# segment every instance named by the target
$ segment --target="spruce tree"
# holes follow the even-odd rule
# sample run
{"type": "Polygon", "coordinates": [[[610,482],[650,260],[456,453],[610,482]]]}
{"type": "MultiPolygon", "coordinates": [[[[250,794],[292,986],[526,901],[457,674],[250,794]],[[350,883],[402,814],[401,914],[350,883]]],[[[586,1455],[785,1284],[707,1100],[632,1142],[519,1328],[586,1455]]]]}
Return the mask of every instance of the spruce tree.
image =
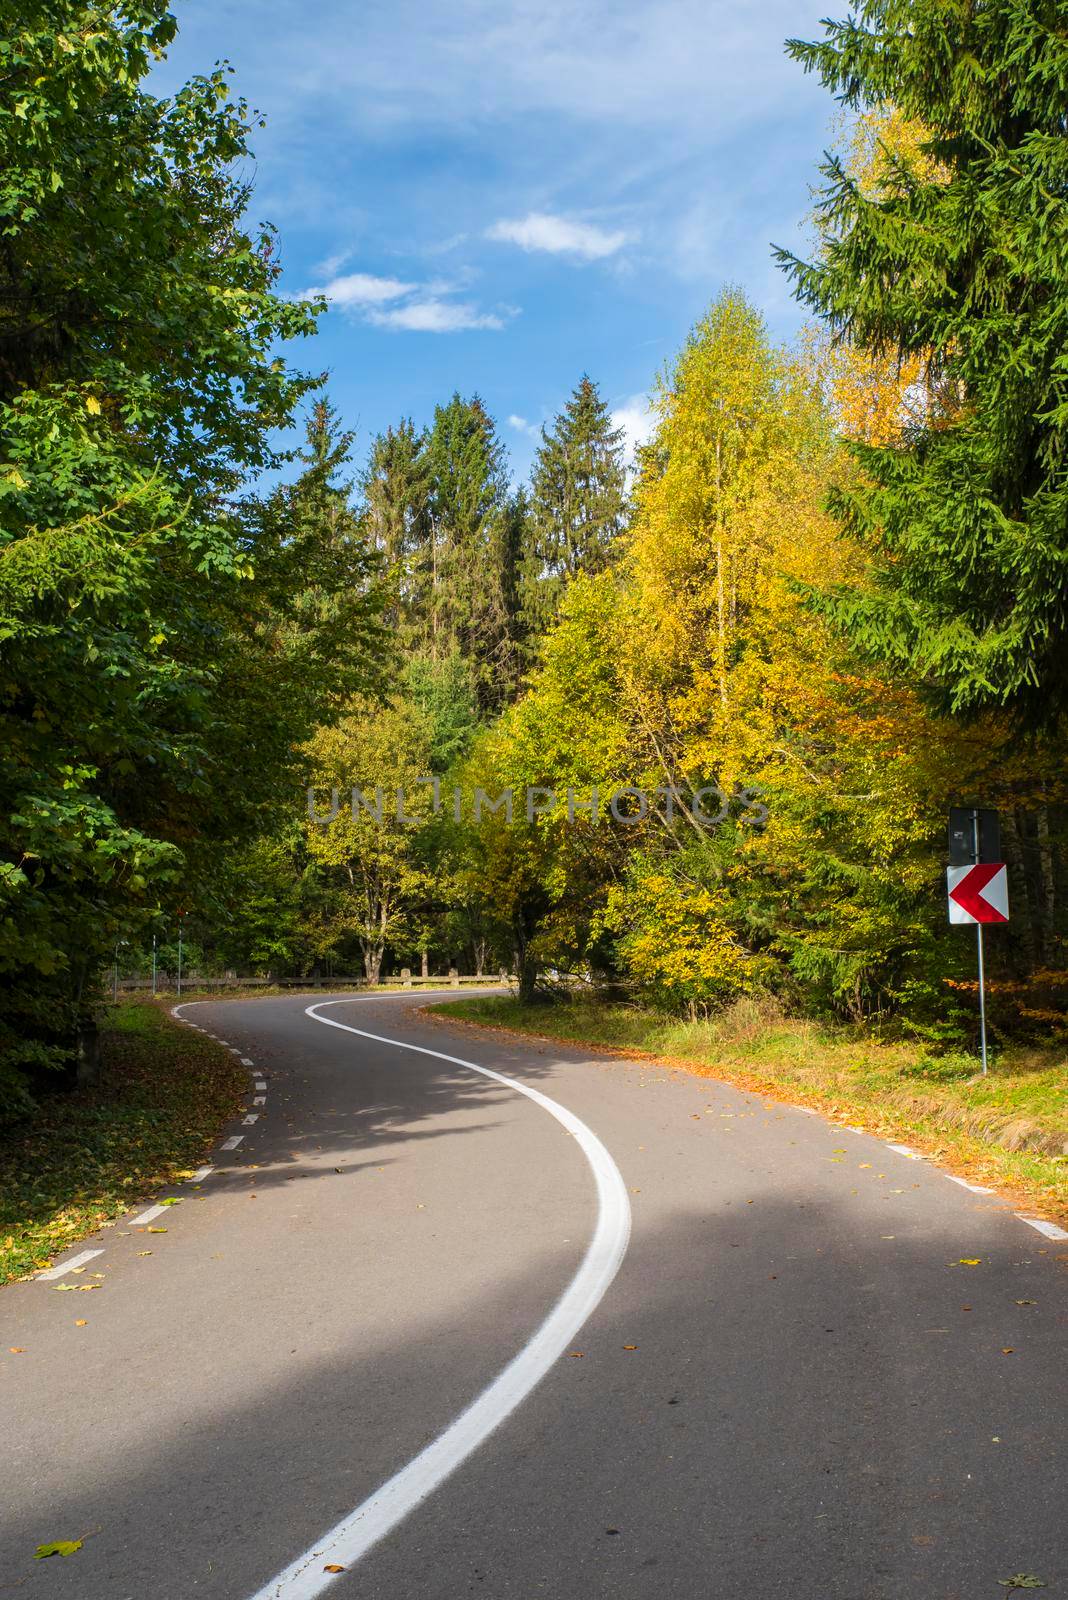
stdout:
{"type": "Polygon", "coordinates": [[[593,381],[584,375],[549,432],[544,427],[532,474],[529,541],[524,566],[524,612],[528,629],[539,635],[555,617],[565,585],[578,571],[596,572],[606,564],[613,542],[624,526],[626,511],[626,476],[622,429],[613,429],[609,410],[593,381]]]}
{"type": "Polygon", "coordinates": [[[359,481],[365,502],[365,522],[369,539],[388,566],[393,597],[392,619],[409,640],[421,637],[430,599],[431,573],[431,524],[430,513],[431,467],[425,432],[417,431],[409,419],[379,435],[372,443],[369,461],[359,481]]]}
{"type": "Polygon", "coordinates": [[[877,183],[863,187],[832,157],[826,161],[819,210],[824,249],[810,264],[778,251],[801,299],[828,321],[836,337],[880,355],[923,360],[920,412],[889,445],[856,445],[860,483],[837,489],[831,502],[838,517],[872,551],[874,592],[825,594],[815,600],[869,655],[911,669],[943,708],[964,714],[1003,705],[1024,719],[1056,715],[1068,700],[1068,147],[1065,137],[1068,55],[1064,4],[1001,0],[975,5],[932,0],[863,0],[849,20],[825,24],[827,38],[817,43],[789,42],[788,51],[855,111],[895,109],[925,130],[915,152],[884,152],[877,183]]]}
{"type": "Polygon", "coordinates": [[[437,407],[427,446],[431,475],[430,499],[432,590],[429,605],[429,647],[436,660],[456,649],[475,664],[481,704],[488,709],[501,703],[503,681],[510,679],[515,606],[512,573],[514,555],[504,451],[493,422],[478,396],[466,401],[455,393],[447,406],[437,407]]]}

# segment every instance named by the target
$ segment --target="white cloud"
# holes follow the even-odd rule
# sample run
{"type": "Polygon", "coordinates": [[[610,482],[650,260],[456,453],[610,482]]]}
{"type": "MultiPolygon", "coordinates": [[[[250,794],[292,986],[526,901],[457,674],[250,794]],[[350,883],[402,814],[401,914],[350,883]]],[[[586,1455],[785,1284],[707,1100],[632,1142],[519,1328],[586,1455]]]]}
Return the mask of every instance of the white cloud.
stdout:
{"type": "Polygon", "coordinates": [[[479,329],[500,330],[505,325],[502,317],[493,313],[483,313],[470,303],[431,298],[413,300],[407,304],[385,311],[373,310],[368,313],[368,319],[376,326],[396,330],[437,333],[447,333],[479,329]]]}
{"type": "Polygon", "coordinates": [[[656,418],[648,397],[642,393],[624,401],[611,412],[611,423],[613,428],[623,430],[627,462],[633,463],[638,448],[651,440],[655,432],[656,418]]]}
{"type": "Polygon", "coordinates": [[[435,281],[422,284],[364,273],[354,273],[335,277],[322,286],[308,289],[299,298],[322,294],[332,306],[354,314],[377,327],[401,331],[448,333],[472,330],[501,330],[507,319],[519,313],[515,307],[503,307],[494,312],[484,312],[471,302],[449,298],[462,287],[462,282],[435,281]]]}
{"type": "Polygon", "coordinates": [[[403,282],[395,278],[379,277],[363,273],[354,273],[333,278],[325,285],[305,290],[306,296],[323,295],[333,304],[343,308],[352,307],[359,308],[379,305],[405,297],[415,291],[416,285],[403,282]]]}
{"type": "Polygon", "coordinates": [[[317,279],[331,280],[337,276],[344,265],[351,259],[354,252],[349,248],[330,255],[311,268],[317,279]]]}
{"type": "Polygon", "coordinates": [[[590,224],[573,221],[547,213],[530,212],[525,218],[499,221],[487,230],[486,237],[494,241],[513,243],[525,250],[572,255],[587,260],[601,259],[616,253],[628,239],[623,231],[609,232],[590,224]]]}
{"type": "Polygon", "coordinates": [[[540,428],[523,417],[512,413],[507,419],[507,423],[510,428],[533,439],[540,439],[540,428]]]}

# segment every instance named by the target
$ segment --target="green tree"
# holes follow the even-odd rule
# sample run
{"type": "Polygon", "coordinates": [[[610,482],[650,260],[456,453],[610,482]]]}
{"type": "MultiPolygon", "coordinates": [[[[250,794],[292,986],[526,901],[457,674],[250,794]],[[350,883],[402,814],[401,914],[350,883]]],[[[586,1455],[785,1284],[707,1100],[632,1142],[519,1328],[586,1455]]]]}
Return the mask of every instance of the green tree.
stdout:
{"type": "Polygon", "coordinates": [[[625,523],[627,504],[623,430],[612,428],[611,415],[594,382],[585,374],[549,432],[544,427],[532,474],[529,535],[524,564],[524,611],[528,629],[541,634],[556,614],[564,587],[581,569],[592,573],[603,568],[625,523]]]}
{"type": "Polygon", "coordinates": [[[388,565],[393,596],[392,620],[410,636],[421,637],[430,613],[433,556],[430,514],[431,466],[425,433],[417,431],[409,419],[375,437],[360,483],[366,506],[365,519],[369,537],[388,565]]]}
{"type": "Polygon", "coordinates": [[[515,678],[517,529],[515,504],[509,502],[504,451],[493,422],[477,395],[468,401],[455,394],[447,405],[437,407],[426,447],[432,475],[430,497],[431,539],[431,593],[429,602],[428,643],[432,654],[441,658],[456,648],[476,666],[482,708],[498,707],[515,678]]]}
{"type": "Polygon", "coordinates": [[[828,158],[819,208],[823,248],[813,263],[779,252],[801,299],[828,321],[836,337],[878,356],[923,361],[922,400],[909,424],[888,442],[854,445],[862,479],[835,488],[833,512],[872,554],[872,590],[824,593],[817,602],[870,655],[916,674],[940,706],[963,714],[1005,705],[1024,718],[1050,718],[1063,710],[1068,696],[1068,314],[1068,145],[1063,134],[1068,45],[1060,9],[1004,0],[989,5],[946,5],[940,0],[864,0],[853,17],[828,24],[821,43],[789,42],[789,52],[855,111],[898,112],[922,131],[914,146],[884,147],[874,179],[864,183],[840,159],[828,158]]]}
{"type": "Polygon", "coordinates": [[[307,836],[309,855],[327,872],[336,893],[330,947],[337,952],[354,943],[359,946],[367,982],[377,983],[387,949],[414,942],[413,918],[430,889],[423,835],[432,818],[432,791],[420,781],[428,776],[430,729],[410,705],[400,702],[389,705],[356,705],[337,727],[319,731],[308,747],[315,814],[308,817],[307,836]],[[327,794],[338,796],[338,809],[327,803],[327,794]]]}
{"type": "MultiPolygon", "coordinates": [[[[294,620],[290,600],[310,587],[285,550],[285,537],[236,499],[247,476],[284,460],[271,442],[315,380],[289,368],[279,347],[314,330],[316,308],[275,294],[278,264],[271,229],[245,224],[249,187],[239,176],[253,120],[219,70],[160,100],[141,83],[173,37],[176,25],[160,0],[132,0],[121,9],[71,0],[33,0],[4,10],[0,52],[0,506],[0,1053],[9,1085],[22,1065],[59,1064],[91,1009],[98,974],[120,938],[133,941],[164,904],[184,904],[208,876],[208,852],[258,831],[295,779],[294,748],[334,682],[332,609],[321,596],[294,620]]],[[[369,682],[352,651],[343,677],[369,682]]]]}

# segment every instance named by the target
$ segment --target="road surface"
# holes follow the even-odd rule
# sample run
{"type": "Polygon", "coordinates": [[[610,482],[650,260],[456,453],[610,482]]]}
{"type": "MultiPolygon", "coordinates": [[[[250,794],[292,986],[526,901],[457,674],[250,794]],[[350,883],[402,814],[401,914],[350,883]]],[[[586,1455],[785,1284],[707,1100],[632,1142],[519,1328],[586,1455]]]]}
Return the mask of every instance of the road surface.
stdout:
{"type": "Polygon", "coordinates": [[[1,1598],[65,1600],[541,1600],[996,1600],[1013,1574],[1041,1577],[1052,1597],[1068,1593],[1065,1427],[1068,1241],[1039,1233],[997,1196],[977,1193],[879,1139],[703,1078],[434,1021],[407,995],[329,1001],[309,996],[190,1004],[182,1017],[220,1038],[248,1064],[248,1112],[225,1131],[203,1181],[164,1192],[181,1203],[126,1219],[66,1254],[54,1275],[0,1293],[1,1598]],[[40,1543],[79,1539],[75,1555],[33,1560],[40,1543]]]}

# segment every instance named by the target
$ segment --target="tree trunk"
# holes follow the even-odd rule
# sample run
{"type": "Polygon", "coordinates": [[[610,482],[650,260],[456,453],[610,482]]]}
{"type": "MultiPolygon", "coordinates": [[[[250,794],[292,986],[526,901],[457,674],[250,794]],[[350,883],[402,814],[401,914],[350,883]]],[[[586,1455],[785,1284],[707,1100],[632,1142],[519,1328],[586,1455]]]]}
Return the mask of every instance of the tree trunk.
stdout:
{"type": "Polygon", "coordinates": [[[362,943],[366,982],[373,986],[378,984],[384,952],[384,945],[366,942],[362,943]]]}
{"type": "Polygon", "coordinates": [[[101,1055],[98,1025],[95,1019],[89,1018],[82,1022],[77,1031],[77,1052],[76,1081],[79,1086],[96,1084],[100,1075],[101,1055]]]}
{"type": "Polygon", "coordinates": [[[516,945],[515,962],[518,987],[518,997],[521,1003],[529,1004],[535,1002],[538,971],[538,963],[530,955],[525,939],[516,945]]]}
{"type": "Polygon", "coordinates": [[[1017,914],[1014,920],[1015,943],[1028,975],[1036,968],[1035,918],[1016,812],[1011,810],[1004,813],[1003,830],[1006,860],[1011,870],[1013,901],[1017,914]]]}
{"type": "Polygon", "coordinates": [[[1050,837],[1047,805],[1043,804],[1036,809],[1036,829],[1040,885],[1039,912],[1039,927],[1041,960],[1047,965],[1052,961],[1055,930],[1055,889],[1052,846],[1050,837]]]}
{"type": "Polygon", "coordinates": [[[421,976],[425,979],[429,977],[429,965],[428,952],[425,948],[421,953],[421,976]]]}

